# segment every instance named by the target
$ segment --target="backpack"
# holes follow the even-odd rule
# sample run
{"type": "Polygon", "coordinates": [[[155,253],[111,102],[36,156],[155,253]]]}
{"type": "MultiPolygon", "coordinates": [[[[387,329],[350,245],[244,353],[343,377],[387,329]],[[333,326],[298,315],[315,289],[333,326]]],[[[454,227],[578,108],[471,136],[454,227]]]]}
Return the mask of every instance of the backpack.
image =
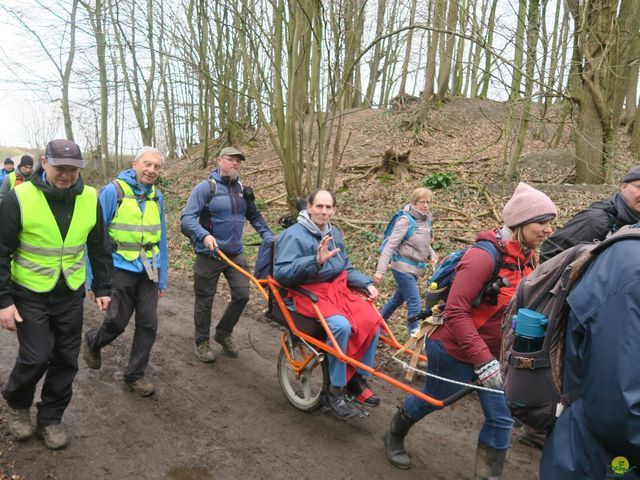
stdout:
{"type": "Polygon", "coordinates": [[[503,334],[501,360],[505,396],[513,417],[539,432],[550,432],[561,412],[580,396],[580,390],[562,394],[563,367],[566,331],[570,309],[566,299],[571,289],[594,258],[611,244],[625,238],[640,238],[640,229],[624,227],[600,243],[579,244],[562,252],[543,263],[531,274],[521,281],[503,319],[503,334]],[[520,308],[526,308],[545,315],[548,321],[541,350],[533,352],[519,352],[514,350],[515,334],[512,323],[513,317],[520,308]]]}
{"type": "Polygon", "coordinates": [[[427,312],[436,305],[440,305],[440,309],[442,312],[442,305],[446,303],[451,286],[455,278],[456,270],[458,264],[465,254],[471,248],[479,248],[490,254],[493,260],[493,269],[491,277],[481,292],[471,305],[475,307],[479,306],[483,298],[487,298],[488,302],[494,306],[497,302],[497,297],[501,284],[498,274],[501,269],[505,267],[502,261],[502,257],[500,253],[492,242],[487,240],[478,240],[473,246],[465,248],[459,249],[445,256],[436,266],[433,274],[429,281],[429,286],[425,297],[426,309],[427,312]]]}
{"type": "Polygon", "coordinates": [[[382,253],[385,247],[398,219],[403,216],[407,217],[409,221],[409,227],[403,239],[404,242],[409,239],[413,234],[416,228],[416,221],[414,217],[407,212],[403,210],[398,210],[392,217],[389,221],[383,233],[383,239],[380,248],[380,253],[382,253]]]}
{"type": "Polygon", "coordinates": [[[210,213],[208,208],[210,203],[216,195],[217,189],[217,183],[215,179],[211,177],[208,177],[208,181],[210,189],[208,194],[206,203],[202,209],[199,214],[198,221],[205,229],[209,230],[210,226],[210,213]]]}

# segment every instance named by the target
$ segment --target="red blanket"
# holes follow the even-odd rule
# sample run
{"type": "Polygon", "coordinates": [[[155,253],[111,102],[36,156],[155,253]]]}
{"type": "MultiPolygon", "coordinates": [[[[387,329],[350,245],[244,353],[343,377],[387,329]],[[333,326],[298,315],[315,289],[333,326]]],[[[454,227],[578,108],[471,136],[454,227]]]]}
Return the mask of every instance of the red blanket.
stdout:
{"type": "MultiPolygon", "coordinates": [[[[352,329],[346,354],[350,357],[360,361],[374,338],[383,320],[372,304],[350,290],[347,285],[347,272],[345,271],[332,282],[326,282],[300,285],[306,290],[313,292],[318,298],[317,306],[325,318],[334,315],[342,315],[348,319],[352,329]]],[[[316,316],[311,300],[302,295],[291,291],[288,295],[292,298],[298,312],[311,318],[316,316]]],[[[347,365],[347,382],[355,372],[354,367],[347,365]]]]}

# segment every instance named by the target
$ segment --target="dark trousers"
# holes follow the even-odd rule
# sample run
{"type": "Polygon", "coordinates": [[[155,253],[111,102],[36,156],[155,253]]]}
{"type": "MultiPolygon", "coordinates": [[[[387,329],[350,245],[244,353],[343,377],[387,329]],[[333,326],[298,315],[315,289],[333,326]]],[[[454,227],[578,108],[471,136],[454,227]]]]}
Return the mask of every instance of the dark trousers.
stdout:
{"type": "MultiPolygon", "coordinates": [[[[216,294],[220,274],[224,274],[231,292],[231,300],[224,312],[216,328],[216,333],[221,336],[230,335],[238,321],[249,299],[250,286],[249,279],[225,262],[216,258],[197,254],[194,265],[194,283],[195,301],[194,312],[195,334],[195,343],[199,344],[209,340],[213,302],[216,294]]],[[[234,255],[228,255],[229,259],[244,269],[249,268],[243,254],[234,255]]]]}
{"type": "Polygon", "coordinates": [[[147,272],[137,273],[130,272],[123,270],[116,270],[114,276],[114,289],[104,322],[98,330],[92,331],[87,335],[87,342],[93,349],[100,349],[114,341],[117,337],[123,333],[135,309],[135,331],[128,365],[124,374],[124,382],[132,382],[143,377],[149,362],[150,352],[156,338],[157,324],[158,285],[148,278],[147,272]]]}
{"type": "Polygon", "coordinates": [[[28,293],[16,286],[13,297],[15,306],[24,321],[16,324],[19,349],[15,365],[2,394],[12,408],[23,409],[30,408],[33,402],[37,383],[44,376],[41,398],[37,405],[37,426],[46,426],[60,423],[64,412],[72,397],[72,384],[78,369],[78,357],[81,343],[83,311],[84,288],[77,291],[68,290],[68,295],[28,293]]]}

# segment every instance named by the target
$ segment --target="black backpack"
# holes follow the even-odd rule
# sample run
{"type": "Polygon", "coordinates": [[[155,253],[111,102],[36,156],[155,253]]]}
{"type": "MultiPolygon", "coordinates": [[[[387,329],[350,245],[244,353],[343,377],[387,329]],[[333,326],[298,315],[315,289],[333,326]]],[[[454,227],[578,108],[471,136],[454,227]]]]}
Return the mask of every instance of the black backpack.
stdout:
{"type": "Polygon", "coordinates": [[[624,227],[600,243],[580,244],[570,248],[549,259],[521,281],[503,319],[503,333],[501,362],[505,396],[513,417],[539,432],[550,432],[561,412],[580,396],[581,391],[563,392],[562,385],[566,331],[570,308],[566,300],[570,290],[597,254],[620,239],[633,238],[640,239],[640,228],[624,227]],[[542,349],[534,352],[519,352],[514,349],[515,334],[511,321],[521,307],[544,314],[548,321],[542,349]]]}

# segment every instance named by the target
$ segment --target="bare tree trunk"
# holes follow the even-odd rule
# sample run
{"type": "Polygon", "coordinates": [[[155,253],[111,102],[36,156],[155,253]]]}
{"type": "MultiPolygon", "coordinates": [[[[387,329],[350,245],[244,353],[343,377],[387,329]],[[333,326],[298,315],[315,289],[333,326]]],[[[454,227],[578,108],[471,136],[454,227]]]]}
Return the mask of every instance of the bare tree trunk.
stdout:
{"type": "Polygon", "coordinates": [[[425,83],[422,96],[423,103],[429,102],[434,95],[437,52],[439,48],[440,32],[444,27],[444,18],[445,14],[446,0],[434,0],[433,7],[432,22],[435,28],[429,32],[429,47],[427,59],[425,83]]]}
{"type": "Polygon", "coordinates": [[[517,16],[517,26],[515,34],[514,57],[513,65],[514,65],[512,76],[510,99],[514,100],[520,98],[520,91],[522,76],[525,29],[527,5],[527,0],[519,0],[519,6],[517,16]]]}
{"type": "Polygon", "coordinates": [[[537,56],[536,54],[539,37],[539,0],[529,0],[529,8],[527,22],[527,50],[526,65],[525,94],[519,126],[512,145],[512,151],[505,175],[507,180],[512,180],[515,176],[517,169],[518,161],[524,145],[530,115],[532,100],[531,96],[533,91],[534,79],[537,56]]]}
{"type": "MultiPolygon", "coordinates": [[[[441,57],[440,68],[438,74],[438,88],[437,95],[442,100],[449,94],[449,82],[451,75],[452,60],[455,43],[455,36],[448,33],[444,35],[443,49],[441,51],[441,57]]],[[[455,31],[458,23],[459,4],[460,0],[450,0],[449,9],[447,16],[447,30],[451,32],[455,31]]]]}
{"type": "MultiPolygon", "coordinates": [[[[482,88],[478,98],[487,98],[489,85],[491,78],[491,72],[492,56],[490,50],[485,50],[485,66],[483,76],[481,82],[482,88]]],[[[487,44],[492,46],[494,33],[496,17],[497,0],[493,0],[492,6],[490,12],[489,21],[487,31],[487,44]]]]}
{"type": "Polygon", "coordinates": [[[635,156],[638,161],[640,161],[640,108],[637,107],[635,111],[635,115],[633,123],[633,127],[631,136],[630,149],[635,156]]]}
{"type": "MultiPolygon", "coordinates": [[[[367,88],[366,97],[368,104],[373,104],[373,100],[380,75],[380,64],[382,56],[382,52],[383,42],[376,43],[370,64],[369,83],[367,88]]],[[[377,4],[376,27],[375,34],[377,38],[381,37],[384,29],[384,21],[387,4],[386,0],[378,0],[377,4]]]]}
{"type": "MultiPolygon", "coordinates": [[[[406,88],[406,84],[408,73],[409,63],[412,51],[413,29],[410,29],[407,36],[406,46],[401,73],[401,80],[400,85],[398,89],[398,95],[404,95],[406,88]]],[[[412,0],[410,13],[409,24],[413,25],[415,21],[416,10],[417,6],[417,0],[412,0]]]]}
{"type": "Polygon", "coordinates": [[[96,53],[98,65],[98,73],[100,88],[100,109],[99,130],[100,164],[102,172],[106,177],[109,173],[109,144],[108,121],[109,111],[108,107],[109,103],[109,97],[107,73],[106,60],[106,39],[105,30],[106,16],[105,5],[102,0],[96,0],[94,7],[84,1],[80,2],[88,13],[94,34],[96,43],[96,53]]]}
{"type": "Polygon", "coordinates": [[[575,22],[575,31],[579,33],[576,42],[580,55],[580,63],[578,67],[580,74],[580,84],[576,86],[573,95],[579,101],[579,109],[576,148],[577,161],[576,176],[577,181],[583,183],[602,183],[607,181],[614,156],[616,144],[616,134],[634,54],[633,49],[640,29],[640,2],[632,0],[595,0],[587,4],[579,3],[575,0],[568,0],[568,4],[575,22]]]}

